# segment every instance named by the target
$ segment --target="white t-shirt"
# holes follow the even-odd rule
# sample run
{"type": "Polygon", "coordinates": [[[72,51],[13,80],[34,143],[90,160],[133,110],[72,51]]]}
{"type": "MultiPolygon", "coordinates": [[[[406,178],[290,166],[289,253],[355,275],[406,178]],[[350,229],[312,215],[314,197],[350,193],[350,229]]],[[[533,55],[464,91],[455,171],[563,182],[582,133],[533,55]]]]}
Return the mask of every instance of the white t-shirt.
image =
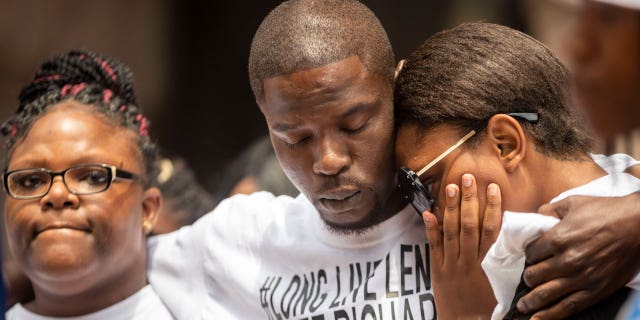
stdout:
{"type": "MultiPolygon", "coordinates": [[[[639,165],[640,161],[637,160],[626,154],[619,153],[607,156],[600,154],[589,154],[592,158],[607,174],[623,172],[632,166],[639,165]]],[[[560,201],[560,199],[555,199],[556,201],[560,201]]]]}
{"type": "Polygon", "coordinates": [[[108,320],[112,319],[135,320],[143,320],[152,319],[157,320],[174,319],[155,293],[151,286],[148,285],[126,299],[114,305],[93,313],[75,317],[49,317],[36,314],[28,310],[21,304],[17,304],[10,309],[6,314],[6,320],[108,320]]]}
{"type": "MultiPolygon", "coordinates": [[[[492,315],[492,319],[502,319],[509,308],[513,299],[525,265],[525,250],[528,244],[536,239],[560,221],[556,218],[535,213],[512,212],[505,210],[501,229],[497,239],[490,249],[482,262],[482,266],[491,284],[498,303],[492,315]]],[[[619,197],[640,191],[640,180],[631,175],[622,172],[631,166],[639,163],[632,158],[621,154],[617,154],[609,157],[598,155],[592,155],[593,159],[609,174],[581,186],[566,191],[552,199],[550,203],[557,202],[574,195],[607,197],[619,197]]],[[[628,285],[637,290],[640,277],[638,276],[628,285]]]]}
{"type": "Polygon", "coordinates": [[[150,238],[150,248],[148,277],[152,286],[175,316],[180,319],[395,319],[434,319],[434,306],[429,274],[429,261],[428,246],[422,220],[410,205],[387,220],[361,233],[345,235],[329,230],[311,203],[302,195],[295,198],[284,196],[276,197],[264,191],[249,196],[238,195],[224,201],[211,213],[204,216],[192,226],[185,227],[171,234],[150,238]]]}

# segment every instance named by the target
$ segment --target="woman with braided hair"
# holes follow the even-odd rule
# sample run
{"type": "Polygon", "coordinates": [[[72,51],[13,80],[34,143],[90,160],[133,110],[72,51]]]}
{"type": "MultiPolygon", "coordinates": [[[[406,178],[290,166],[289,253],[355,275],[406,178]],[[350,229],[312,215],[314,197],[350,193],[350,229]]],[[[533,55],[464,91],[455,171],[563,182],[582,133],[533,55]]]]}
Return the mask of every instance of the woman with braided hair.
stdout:
{"type": "Polygon", "coordinates": [[[5,218],[10,249],[17,262],[33,284],[35,299],[29,303],[16,305],[6,313],[8,319],[136,319],[171,319],[170,315],[146,280],[146,238],[152,228],[162,201],[160,192],[150,184],[156,173],[156,147],[148,136],[149,123],[138,108],[132,85],[132,76],[128,67],[110,58],[87,51],[72,51],[44,63],[31,82],[21,92],[17,111],[0,129],[7,138],[7,156],[3,182],[6,193],[5,218]]]}

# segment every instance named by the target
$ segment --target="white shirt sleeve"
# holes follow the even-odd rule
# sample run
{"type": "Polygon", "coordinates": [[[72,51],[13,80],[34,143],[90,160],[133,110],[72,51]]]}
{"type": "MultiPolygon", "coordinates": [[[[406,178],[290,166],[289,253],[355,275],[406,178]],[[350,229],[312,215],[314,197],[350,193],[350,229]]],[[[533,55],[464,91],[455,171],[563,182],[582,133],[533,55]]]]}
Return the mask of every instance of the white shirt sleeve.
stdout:
{"type": "MultiPolygon", "coordinates": [[[[191,226],[184,227],[173,233],[159,236],[149,241],[149,261],[147,274],[150,283],[168,309],[179,319],[193,319],[212,312],[211,309],[223,304],[228,295],[239,295],[246,291],[253,283],[253,275],[256,271],[260,261],[255,259],[255,251],[264,240],[264,231],[281,209],[293,199],[288,197],[276,197],[266,192],[258,192],[251,195],[237,195],[223,201],[211,212],[202,217],[191,226]]],[[[213,314],[218,314],[222,311],[218,310],[213,314]]]]}
{"type": "Polygon", "coordinates": [[[502,319],[508,310],[512,301],[525,264],[525,249],[528,244],[539,237],[542,233],[550,229],[559,221],[557,218],[533,213],[517,213],[505,211],[502,226],[497,240],[491,247],[482,262],[482,267],[492,287],[498,303],[492,315],[492,319],[502,319]]]}
{"type": "Polygon", "coordinates": [[[607,156],[600,154],[590,154],[593,160],[609,174],[623,172],[630,167],[640,164],[640,162],[632,157],[626,154],[619,153],[607,156]]]}
{"type": "Polygon", "coordinates": [[[207,214],[190,226],[186,226],[172,233],[156,236],[149,239],[149,252],[147,276],[149,281],[162,300],[178,319],[191,319],[197,316],[205,303],[208,292],[211,288],[206,270],[209,238],[216,219],[223,219],[228,208],[228,202],[223,201],[215,210],[207,214]]]}

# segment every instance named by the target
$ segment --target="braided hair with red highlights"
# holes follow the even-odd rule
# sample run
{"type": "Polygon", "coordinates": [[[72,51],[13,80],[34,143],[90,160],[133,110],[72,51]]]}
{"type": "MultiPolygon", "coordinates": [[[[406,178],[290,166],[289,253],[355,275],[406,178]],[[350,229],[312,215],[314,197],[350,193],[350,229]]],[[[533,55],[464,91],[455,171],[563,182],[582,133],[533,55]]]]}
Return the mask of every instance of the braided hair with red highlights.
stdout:
{"type": "Polygon", "coordinates": [[[128,66],[112,58],[86,50],[74,50],[64,54],[56,56],[42,64],[31,82],[20,91],[18,108],[14,115],[0,127],[0,132],[7,137],[7,149],[10,155],[12,147],[25,136],[32,124],[47,112],[48,107],[66,100],[73,100],[93,107],[94,111],[104,115],[116,125],[131,130],[136,133],[137,141],[145,166],[145,185],[149,184],[157,174],[157,145],[150,139],[148,131],[150,123],[138,107],[135,93],[133,89],[133,76],[128,66]]]}

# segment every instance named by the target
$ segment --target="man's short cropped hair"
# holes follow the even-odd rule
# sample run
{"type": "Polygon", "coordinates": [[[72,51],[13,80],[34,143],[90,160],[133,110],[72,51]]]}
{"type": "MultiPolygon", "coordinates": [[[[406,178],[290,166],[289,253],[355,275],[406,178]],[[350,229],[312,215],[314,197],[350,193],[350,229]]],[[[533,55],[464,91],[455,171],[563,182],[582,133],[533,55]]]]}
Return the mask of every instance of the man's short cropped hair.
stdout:
{"type": "Polygon", "coordinates": [[[395,67],[395,61],[392,49],[386,33],[378,19],[367,7],[355,0],[290,0],[283,3],[270,12],[260,25],[252,41],[249,62],[249,74],[251,86],[257,101],[264,99],[263,80],[269,78],[314,68],[345,59],[354,55],[358,56],[367,70],[383,77],[392,84],[395,67]]]}

